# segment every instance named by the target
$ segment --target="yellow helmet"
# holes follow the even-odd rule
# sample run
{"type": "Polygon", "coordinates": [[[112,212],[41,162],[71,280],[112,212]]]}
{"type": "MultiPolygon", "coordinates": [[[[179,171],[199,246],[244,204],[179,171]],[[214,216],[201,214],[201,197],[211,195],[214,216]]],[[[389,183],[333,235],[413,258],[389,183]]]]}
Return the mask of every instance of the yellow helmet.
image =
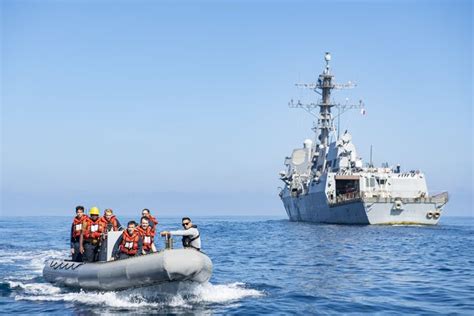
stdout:
{"type": "Polygon", "coordinates": [[[94,207],[91,208],[89,212],[90,215],[100,215],[100,211],[99,208],[94,206],[94,207]]]}

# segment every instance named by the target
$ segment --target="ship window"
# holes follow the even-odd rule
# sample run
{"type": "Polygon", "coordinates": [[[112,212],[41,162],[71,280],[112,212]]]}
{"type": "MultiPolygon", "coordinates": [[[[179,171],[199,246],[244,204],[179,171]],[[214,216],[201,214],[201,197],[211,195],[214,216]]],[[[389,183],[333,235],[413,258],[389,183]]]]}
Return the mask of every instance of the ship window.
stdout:
{"type": "Polygon", "coordinates": [[[370,178],[370,185],[368,186],[372,187],[375,187],[375,178],[370,178]]]}
{"type": "Polygon", "coordinates": [[[336,197],[355,198],[359,191],[359,181],[358,179],[354,180],[341,180],[337,179],[336,182],[336,197]]]}

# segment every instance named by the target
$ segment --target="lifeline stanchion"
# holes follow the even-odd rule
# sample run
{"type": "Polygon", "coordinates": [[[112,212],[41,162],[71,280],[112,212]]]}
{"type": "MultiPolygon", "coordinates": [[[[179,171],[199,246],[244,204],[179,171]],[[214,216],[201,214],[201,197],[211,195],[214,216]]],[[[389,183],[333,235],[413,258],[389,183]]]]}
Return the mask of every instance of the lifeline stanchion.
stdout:
{"type": "Polygon", "coordinates": [[[166,235],[165,242],[165,248],[168,249],[173,249],[173,239],[170,235],[166,235]]]}

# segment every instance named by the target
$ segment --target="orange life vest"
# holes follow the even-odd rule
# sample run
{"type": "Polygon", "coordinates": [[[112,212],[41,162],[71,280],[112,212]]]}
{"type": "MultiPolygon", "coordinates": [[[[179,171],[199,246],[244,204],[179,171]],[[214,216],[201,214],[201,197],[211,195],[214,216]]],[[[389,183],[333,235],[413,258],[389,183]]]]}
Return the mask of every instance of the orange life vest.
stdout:
{"type": "Polygon", "coordinates": [[[72,225],[73,225],[72,233],[72,237],[75,238],[81,237],[80,236],[82,231],[83,223],[88,217],[84,214],[80,219],[76,216],[73,221],[72,225]]]}
{"type": "Polygon", "coordinates": [[[149,213],[148,218],[149,220],[154,223],[154,225],[155,227],[158,223],[157,219],[150,214],[149,213]]]}
{"type": "Polygon", "coordinates": [[[133,234],[129,236],[128,230],[125,230],[122,235],[122,241],[119,248],[121,252],[132,256],[137,254],[138,250],[138,244],[140,237],[140,233],[136,230],[134,230],[133,234]]]}
{"type": "Polygon", "coordinates": [[[83,232],[84,238],[87,240],[93,240],[97,241],[100,237],[103,231],[101,224],[99,219],[98,219],[94,222],[91,218],[87,218],[84,222],[85,226],[86,226],[84,231],[83,232]]]}
{"type": "Polygon", "coordinates": [[[102,231],[118,231],[118,229],[119,229],[117,220],[115,216],[112,216],[108,222],[104,215],[99,220],[102,227],[102,231]]]}
{"type": "Polygon", "coordinates": [[[155,234],[155,230],[149,226],[148,226],[146,230],[139,226],[137,229],[137,230],[142,238],[143,240],[143,246],[142,244],[143,250],[148,251],[151,249],[151,245],[153,244],[155,234]]]}

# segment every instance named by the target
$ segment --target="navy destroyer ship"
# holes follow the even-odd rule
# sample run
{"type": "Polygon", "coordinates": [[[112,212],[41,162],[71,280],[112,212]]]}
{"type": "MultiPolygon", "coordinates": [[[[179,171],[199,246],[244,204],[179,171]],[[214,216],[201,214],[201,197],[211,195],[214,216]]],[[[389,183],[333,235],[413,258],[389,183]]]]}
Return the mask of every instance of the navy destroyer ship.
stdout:
{"type": "Polygon", "coordinates": [[[342,113],[351,108],[359,108],[365,112],[362,101],[357,105],[337,104],[331,101],[331,90],[354,87],[354,83],[336,84],[329,65],[331,58],[330,53],[325,53],[326,66],[316,83],[297,84],[297,86],[312,90],[321,96],[319,102],[306,104],[291,100],[289,107],[301,108],[316,115],[317,120],[313,129],[316,140],[306,139],[302,148],[294,149],[291,156],[285,158],[286,170],[280,172],[280,179],[285,183],[279,193],[290,221],[303,221],[334,224],[399,224],[403,225],[416,224],[434,225],[438,223],[444,206],[448,200],[448,193],[444,192],[434,195],[429,194],[425,176],[422,172],[413,170],[405,173],[398,166],[391,167],[386,164],[381,167],[375,167],[372,163],[364,164],[358,155],[351,136],[347,131],[339,136],[339,125],[334,127],[334,119],[339,118],[342,113]],[[332,108],[338,109],[338,115],[333,117],[332,108]]]}

